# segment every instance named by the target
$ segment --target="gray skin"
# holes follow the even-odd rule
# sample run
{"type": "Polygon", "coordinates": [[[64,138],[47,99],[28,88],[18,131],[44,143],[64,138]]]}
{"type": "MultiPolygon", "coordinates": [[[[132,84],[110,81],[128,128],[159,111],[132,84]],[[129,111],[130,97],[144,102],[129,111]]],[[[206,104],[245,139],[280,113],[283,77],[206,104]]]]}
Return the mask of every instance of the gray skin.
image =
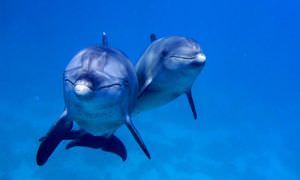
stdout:
{"type": "Polygon", "coordinates": [[[159,107],[168,103],[175,99],[182,94],[186,94],[195,119],[197,118],[196,110],[192,96],[191,89],[196,78],[204,67],[206,59],[198,43],[194,40],[185,37],[175,36],[164,38],[156,39],[155,35],[151,35],[151,40],[153,41],[145,51],[136,64],[136,71],[140,87],[138,100],[134,112],[137,113],[147,110],[159,107]]]}
{"type": "Polygon", "coordinates": [[[49,131],[45,137],[41,138],[41,143],[37,153],[37,158],[36,160],[38,165],[43,165],[48,159],[62,140],[73,140],[67,145],[66,149],[76,146],[81,146],[93,148],[99,148],[105,151],[114,153],[118,155],[125,161],[127,156],[125,147],[119,139],[113,134],[118,128],[124,124],[126,125],[148,158],[151,157],[139,134],[135,128],[131,120],[131,115],[137,99],[138,87],[138,83],[135,71],[133,66],[127,57],[119,50],[107,47],[106,37],[104,33],[102,47],[95,47],[87,48],[79,52],[71,61],[65,69],[63,83],[64,90],[65,110],[57,122],[49,131]],[[79,130],[72,130],[73,125],[73,121],[77,123],[80,128],[79,130]]]}
{"type": "Polygon", "coordinates": [[[133,72],[133,68],[129,61],[120,51],[113,49],[105,49],[101,47],[94,47],[85,49],[78,53],[72,60],[67,67],[64,73],[64,96],[66,109],[68,118],[73,120],[84,130],[94,135],[110,135],[122,125],[125,124],[126,116],[130,116],[134,105],[135,105],[138,87],[135,73],[133,72]]]}

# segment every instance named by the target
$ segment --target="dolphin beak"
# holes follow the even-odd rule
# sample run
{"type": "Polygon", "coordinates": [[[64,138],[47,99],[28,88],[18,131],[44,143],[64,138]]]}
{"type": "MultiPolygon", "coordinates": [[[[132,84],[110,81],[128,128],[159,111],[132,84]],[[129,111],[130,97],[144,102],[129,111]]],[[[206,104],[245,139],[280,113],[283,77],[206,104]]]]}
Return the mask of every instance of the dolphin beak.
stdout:
{"type": "Polygon", "coordinates": [[[91,85],[92,84],[85,80],[80,80],[76,82],[74,88],[75,94],[78,96],[84,97],[89,96],[93,93],[92,89],[90,87],[91,85]]]}
{"type": "Polygon", "coordinates": [[[206,58],[205,54],[201,53],[199,53],[196,55],[196,59],[201,63],[205,63],[206,62],[206,58]]]}

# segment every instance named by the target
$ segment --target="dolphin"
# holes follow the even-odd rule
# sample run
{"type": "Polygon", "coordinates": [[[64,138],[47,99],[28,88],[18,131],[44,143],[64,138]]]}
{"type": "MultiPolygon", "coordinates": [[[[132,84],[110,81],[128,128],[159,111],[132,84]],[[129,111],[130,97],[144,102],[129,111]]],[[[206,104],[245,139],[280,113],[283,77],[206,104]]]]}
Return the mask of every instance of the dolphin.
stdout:
{"type": "Polygon", "coordinates": [[[191,90],[194,82],[196,78],[203,68],[207,59],[199,45],[195,40],[189,38],[178,36],[174,36],[157,39],[155,34],[151,34],[150,39],[152,42],[139,59],[135,67],[138,79],[140,85],[138,99],[134,112],[137,113],[150,109],[156,108],[166,104],[183,94],[185,94],[187,98],[195,120],[197,118],[197,114],[191,90]]]}
{"type": "Polygon", "coordinates": [[[139,133],[132,122],[131,115],[137,99],[138,87],[138,82],[134,68],[127,56],[119,50],[107,46],[107,38],[105,33],[103,33],[102,42],[102,46],[92,47],[84,49],[74,56],[66,68],[63,75],[63,87],[65,106],[63,113],[54,125],[44,137],[40,139],[41,142],[37,152],[36,161],[38,165],[44,165],[61,141],[66,140],[72,140],[66,147],[67,149],[75,146],[83,146],[93,148],[98,148],[119,155],[124,162],[127,157],[126,149],[121,140],[116,137],[114,133],[119,127],[125,124],[141,148],[149,159],[151,158],[149,153],[139,133]],[[78,130],[73,129],[73,121],[79,126],[78,130]]]}

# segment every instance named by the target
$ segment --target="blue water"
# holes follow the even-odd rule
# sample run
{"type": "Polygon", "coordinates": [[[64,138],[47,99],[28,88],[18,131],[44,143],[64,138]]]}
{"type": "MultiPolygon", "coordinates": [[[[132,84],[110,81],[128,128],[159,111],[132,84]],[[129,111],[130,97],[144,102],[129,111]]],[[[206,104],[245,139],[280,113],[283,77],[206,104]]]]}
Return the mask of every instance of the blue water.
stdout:
{"type": "Polygon", "coordinates": [[[178,179],[227,180],[244,179],[255,180],[300,180],[300,70],[300,22],[299,1],[294,0],[278,1],[264,0],[242,1],[237,0],[225,1],[170,1],[153,0],[149,1],[63,1],[55,0],[46,2],[29,0],[1,0],[0,11],[0,173],[0,180],[35,179],[33,180],[76,179],[178,179]],[[35,163],[35,154],[38,147],[38,138],[42,136],[56,120],[64,108],[62,89],[62,73],[70,58],[81,49],[101,42],[101,31],[107,31],[110,46],[123,50],[134,63],[149,44],[149,34],[154,32],[160,37],[175,35],[181,35],[191,37],[199,41],[207,57],[207,64],[192,88],[199,116],[198,120],[194,121],[185,97],[181,97],[164,107],[140,114],[134,121],[152,155],[152,160],[147,160],[127,129],[123,127],[118,130],[117,134],[127,147],[128,155],[127,162],[122,162],[118,156],[97,150],[82,148],[64,150],[65,143],[60,145],[44,167],[38,167],[35,163]]]}

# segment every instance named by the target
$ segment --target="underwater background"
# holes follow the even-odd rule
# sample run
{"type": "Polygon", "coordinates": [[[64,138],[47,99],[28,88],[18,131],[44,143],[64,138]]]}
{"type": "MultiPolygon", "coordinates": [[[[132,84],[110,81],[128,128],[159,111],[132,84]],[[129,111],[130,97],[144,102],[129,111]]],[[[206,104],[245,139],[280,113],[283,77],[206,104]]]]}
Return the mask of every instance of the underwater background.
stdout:
{"type": "Polygon", "coordinates": [[[119,179],[170,179],[233,180],[237,179],[276,180],[300,180],[300,70],[300,1],[259,0],[247,1],[238,0],[220,1],[181,1],[177,0],[125,1],[70,1],[0,0],[0,148],[0,180],[9,180],[98,179],[112,180],[119,179]],[[108,34],[109,46],[123,50],[134,64],[150,42],[149,33],[156,33],[158,37],[180,35],[194,38],[200,43],[207,58],[206,65],[193,86],[193,92],[198,114],[198,120],[194,121],[185,97],[183,96],[160,108],[140,114],[133,119],[152,155],[151,161],[147,159],[125,127],[121,128],[116,132],[127,148],[128,158],[124,163],[115,155],[98,150],[84,148],[64,149],[65,142],[60,145],[50,158],[46,165],[39,167],[35,164],[35,156],[39,144],[38,139],[47,132],[63,111],[64,105],[62,90],[62,74],[65,67],[73,56],[81,49],[101,42],[101,34],[104,30],[108,34]]]}

